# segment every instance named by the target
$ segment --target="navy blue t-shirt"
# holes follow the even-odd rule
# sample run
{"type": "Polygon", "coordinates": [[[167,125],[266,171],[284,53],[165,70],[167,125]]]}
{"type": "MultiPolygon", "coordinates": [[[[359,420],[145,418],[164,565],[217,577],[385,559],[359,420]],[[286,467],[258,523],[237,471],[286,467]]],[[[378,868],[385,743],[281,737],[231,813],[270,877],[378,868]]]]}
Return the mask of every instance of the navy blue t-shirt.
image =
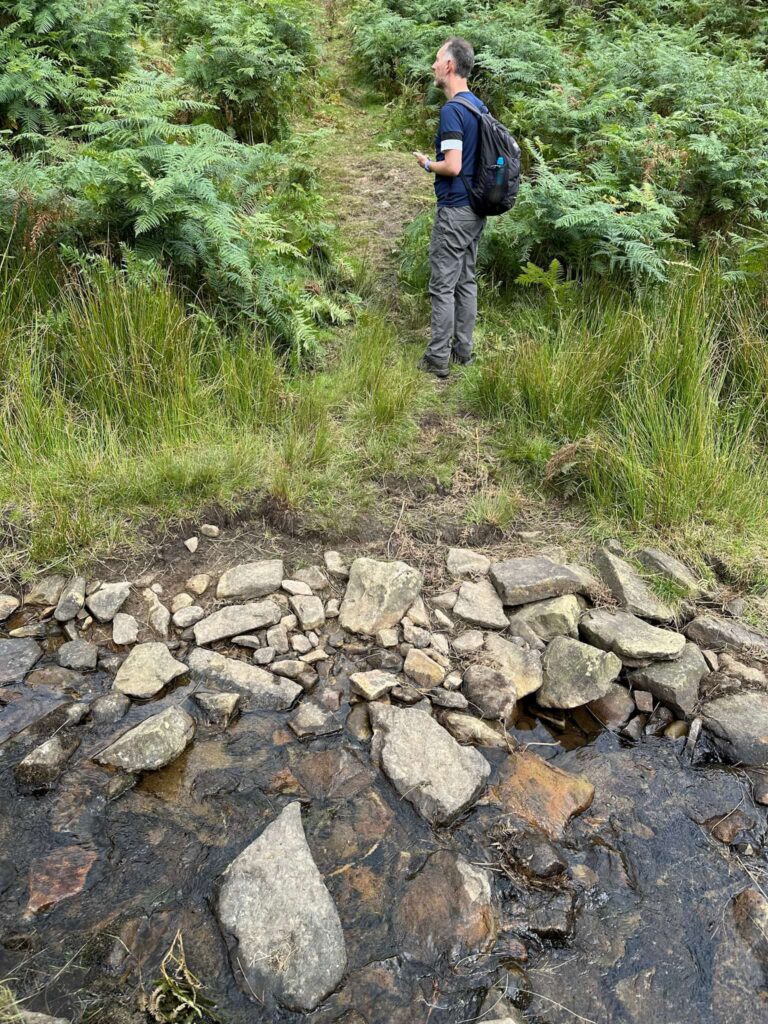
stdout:
{"type": "MultiPolygon", "coordinates": [[[[460,149],[462,153],[462,173],[471,184],[474,172],[479,132],[479,119],[459,102],[450,99],[441,109],[438,133],[435,140],[436,160],[441,162],[445,157],[445,153],[451,149],[460,149]]],[[[469,205],[468,193],[460,177],[447,177],[436,175],[434,184],[438,207],[460,207],[469,205]]],[[[456,95],[476,105],[482,113],[488,109],[474,94],[467,90],[456,95]]]]}

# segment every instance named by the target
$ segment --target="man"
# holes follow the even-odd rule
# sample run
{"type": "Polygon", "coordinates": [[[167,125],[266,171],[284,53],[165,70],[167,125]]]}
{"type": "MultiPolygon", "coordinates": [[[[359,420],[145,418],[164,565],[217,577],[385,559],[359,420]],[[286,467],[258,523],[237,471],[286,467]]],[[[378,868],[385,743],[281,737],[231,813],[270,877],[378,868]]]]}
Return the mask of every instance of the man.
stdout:
{"type": "Polygon", "coordinates": [[[449,376],[449,362],[465,365],[472,361],[473,333],[477,310],[477,290],[475,280],[475,265],[478,241],[486,221],[473,212],[461,174],[470,184],[473,178],[479,137],[479,119],[456,99],[467,100],[483,112],[488,108],[468,89],[467,80],[474,63],[474,52],[470,42],[461,38],[451,38],[442,45],[432,66],[436,86],[441,87],[448,100],[441,110],[436,145],[436,159],[432,160],[423,153],[413,153],[418,162],[427,172],[434,173],[437,208],[430,244],[431,341],[418,367],[441,378],[449,376]]]}

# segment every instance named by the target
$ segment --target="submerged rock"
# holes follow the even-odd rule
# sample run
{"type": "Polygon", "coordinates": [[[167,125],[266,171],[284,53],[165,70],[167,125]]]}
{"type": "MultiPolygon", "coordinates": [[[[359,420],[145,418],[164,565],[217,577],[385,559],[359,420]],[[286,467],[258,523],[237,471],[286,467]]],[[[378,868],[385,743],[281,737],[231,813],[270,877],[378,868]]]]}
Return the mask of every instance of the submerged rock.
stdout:
{"type": "Polygon", "coordinates": [[[446,824],[474,803],[482,791],[490,772],[490,766],[483,756],[473,748],[463,747],[441,726],[428,715],[418,709],[370,704],[369,717],[374,730],[372,757],[379,761],[383,770],[399,793],[414,805],[421,815],[434,825],[446,824]]]}
{"type": "Polygon", "coordinates": [[[29,894],[28,911],[34,914],[50,910],[64,900],[77,895],[83,891],[92,868],[98,857],[98,851],[79,845],[56,848],[50,853],[33,861],[30,868],[29,894]]]}
{"type": "Polygon", "coordinates": [[[512,751],[502,770],[500,781],[490,790],[489,801],[500,805],[504,813],[536,827],[553,839],[561,837],[570,819],[588,808],[592,802],[595,790],[593,785],[583,777],[573,776],[550,764],[530,751],[512,751]]]}
{"type": "Polygon", "coordinates": [[[252,706],[264,710],[288,710],[302,691],[300,686],[289,680],[278,681],[273,674],[257,666],[196,647],[190,654],[188,660],[191,681],[205,685],[217,684],[224,687],[233,686],[249,692],[252,706]]]}
{"type": "Polygon", "coordinates": [[[32,639],[0,639],[0,685],[21,682],[42,655],[42,648],[32,639]]]}
{"type": "Polygon", "coordinates": [[[657,597],[631,565],[605,548],[600,548],[593,555],[593,561],[603,580],[619,604],[629,612],[638,616],[656,621],[670,621],[673,617],[672,609],[657,597]]]}
{"type": "Polygon", "coordinates": [[[236,976],[243,972],[247,982],[246,992],[260,999],[272,998],[289,1010],[309,1012],[321,1003],[342,981],[347,962],[345,942],[339,915],[308,847],[302,826],[300,804],[294,801],[227,867],[218,901],[218,915],[224,933],[234,941],[233,962],[237,966],[236,976]]]}
{"type": "Polygon", "coordinates": [[[550,643],[543,657],[544,683],[536,694],[537,701],[542,707],[575,708],[606,695],[622,669],[622,663],[615,654],[600,650],[569,637],[559,636],[550,643]]]}
{"type": "Polygon", "coordinates": [[[340,608],[339,621],[342,628],[352,632],[373,636],[380,630],[396,625],[403,617],[419,595],[422,583],[422,577],[420,572],[401,561],[385,562],[367,558],[358,558],[352,563],[346,592],[340,608]]]}
{"type": "Polygon", "coordinates": [[[268,595],[280,589],[284,573],[283,561],[279,559],[270,559],[237,565],[222,575],[217,585],[216,596],[218,600],[229,601],[248,601],[268,595]]]}
{"type": "Polygon", "coordinates": [[[148,698],[158,693],[166,685],[186,672],[187,666],[174,658],[163,642],[147,642],[133,648],[117,672],[113,685],[114,689],[129,696],[148,698]]]}
{"type": "Polygon", "coordinates": [[[546,556],[534,556],[508,559],[491,565],[490,577],[505,606],[513,606],[524,605],[546,599],[579,592],[582,586],[581,580],[568,568],[555,562],[546,556]]]}
{"type": "Polygon", "coordinates": [[[685,637],[680,634],[648,624],[629,612],[592,609],[585,614],[580,623],[580,634],[593,645],[613,652],[621,658],[637,661],[646,659],[661,660],[674,660],[680,656],[685,646],[685,637]]]}
{"type": "Polygon", "coordinates": [[[703,705],[700,714],[704,724],[721,756],[728,761],[757,767],[768,765],[768,692],[742,691],[708,701],[703,705]]]}
{"type": "Polygon", "coordinates": [[[189,714],[176,706],[172,706],[148,718],[125,733],[94,758],[100,763],[133,772],[159,769],[177,758],[192,740],[195,732],[195,722],[189,714]]]}

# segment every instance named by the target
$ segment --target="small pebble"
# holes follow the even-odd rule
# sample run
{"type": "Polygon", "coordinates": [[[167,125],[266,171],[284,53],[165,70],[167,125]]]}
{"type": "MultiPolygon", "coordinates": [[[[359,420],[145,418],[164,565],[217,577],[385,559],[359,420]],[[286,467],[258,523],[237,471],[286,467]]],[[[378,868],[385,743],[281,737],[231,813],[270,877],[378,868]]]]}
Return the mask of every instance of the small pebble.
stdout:
{"type": "Polygon", "coordinates": [[[202,535],[208,538],[218,538],[220,535],[220,529],[218,526],[211,524],[203,524],[200,531],[202,535]]]}
{"type": "Polygon", "coordinates": [[[197,551],[199,544],[199,538],[194,536],[184,541],[184,545],[190,553],[194,553],[197,551]]]}
{"type": "Polygon", "coordinates": [[[204,593],[209,587],[211,580],[210,576],[206,574],[198,574],[189,578],[186,582],[185,586],[187,590],[198,596],[204,593]]]}
{"type": "Polygon", "coordinates": [[[671,739],[675,740],[688,735],[688,725],[685,721],[677,720],[668,725],[664,730],[664,736],[671,739]]]}
{"type": "Polygon", "coordinates": [[[645,713],[650,713],[653,711],[655,700],[652,694],[646,691],[638,690],[634,690],[632,696],[639,711],[645,713]]]}
{"type": "Polygon", "coordinates": [[[188,594],[183,592],[176,595],[172,600],[170,607],[171,612],[175,613],[184,608],[191,607],[194,603],[194,599],[188,594]]]}

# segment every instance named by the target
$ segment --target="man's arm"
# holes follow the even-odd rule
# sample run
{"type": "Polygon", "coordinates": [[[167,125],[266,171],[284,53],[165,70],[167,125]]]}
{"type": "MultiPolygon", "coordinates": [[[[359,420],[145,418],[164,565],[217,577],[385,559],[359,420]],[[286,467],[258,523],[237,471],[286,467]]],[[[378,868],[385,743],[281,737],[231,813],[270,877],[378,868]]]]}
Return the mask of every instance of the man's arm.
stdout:
{"type": "Polygon", "coordinates": [[[444,154],[444,159],[440,161],[434,160],[419,152],[413,152],[420,166],[424,168],[427,160],[430,159],[430,170],[439,176],[452,177],[456,177],[461,174],[462,164],[462,153],[461,149],[449,149],[444,154]]]}

